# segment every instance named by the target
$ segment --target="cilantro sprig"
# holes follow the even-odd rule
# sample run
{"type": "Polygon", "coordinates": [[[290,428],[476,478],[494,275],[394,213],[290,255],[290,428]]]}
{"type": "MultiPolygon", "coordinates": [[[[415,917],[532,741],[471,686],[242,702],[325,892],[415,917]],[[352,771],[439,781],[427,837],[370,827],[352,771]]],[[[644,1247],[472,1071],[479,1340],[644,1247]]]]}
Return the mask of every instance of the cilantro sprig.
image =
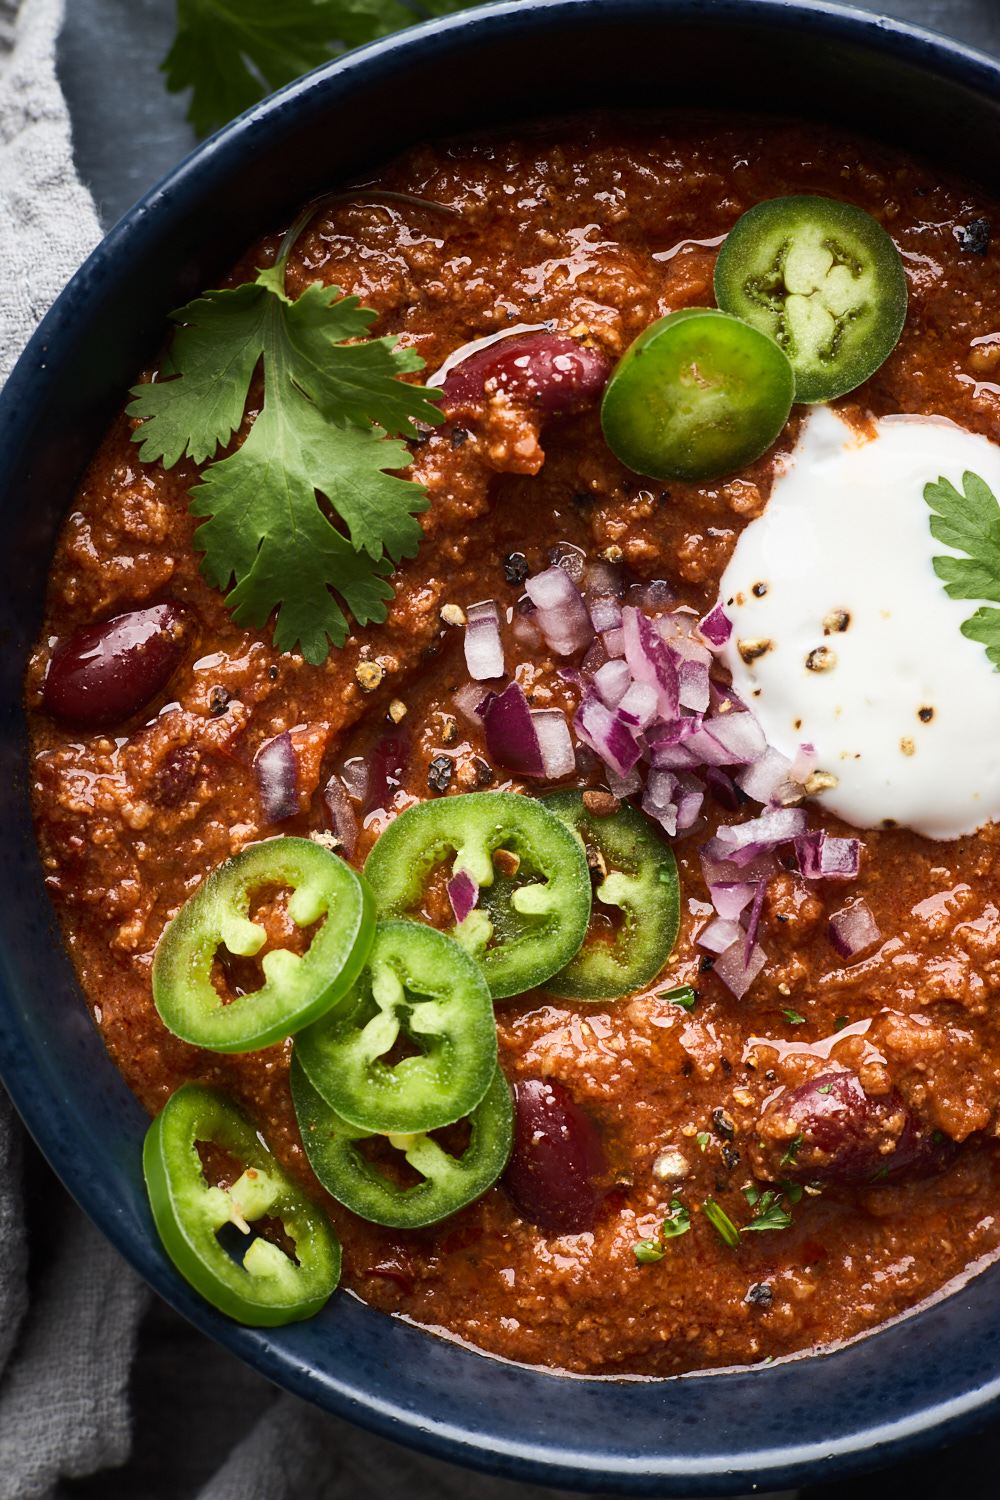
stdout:
{"type": "MultiPolygon", "coordinates": [[[[944,584],[945,592],[953,599],[990,600],[1000,603],[1000,505],[987,484],[976,473],[965,471],[962,492],[942,477],[924,487],[924,499],[931,509],[930,530],[935,539],[966,555],[962,557],[944,555],[932,558],[935,571],[944,584]]],[[[984,645],[988,659],[1000,670],[1000,610],[981,607],[961,626],[961,634],[984,645]]]]}
{"type": "Polygon", "coordinates": [[[200,137],[211,133],[262,99],[265,95],[326,62],[343,50],[366,43],[426,19],[465,8],[470,0],[419,0],[419,4],[400,3],[396,0],[177,0],[177,29],[174,42],[162,65],[170,92],[193,91],[187,117],[200,137]]]}
{"type": "Polygon", "coordinates": [[[170,315],[178,325],[159,380],[134,387],[128,413],[141,422],[133,435],[144,463],[160,459],[168,469],[185,456],[200,464],[230,443],[241,426],[256,370],[263,372],[263,402],[245,440],[230,455],[209,464],[191,495],[192,514],[206,518],[194,535],[208,583],[222,590],[238,624],[263,627],[276,609],[275,644],[284,652],[299,646],[306,660],[317,665],[345,641],[349,626],[336,594],[360,624],[385,621],[392,590],[385,576],[401,558],[415,555],[422,532],[416,517],[429,504],[423,487],[386,471],[408,468],[411,454],[397,436],[417,437],[413,419],[432,424],[443,420],[434,400],[440,393],[401,381],[398,376],[423,368],[423,360],[392,337],[365,338],[375,313],[335,286],[312,285],[295,301],[285,290],[285,268],[290,250],[308,215],[302,215],[286,236],[274,267],[258,271],[255,281],[227,290],[211,291],[170,315]]]}

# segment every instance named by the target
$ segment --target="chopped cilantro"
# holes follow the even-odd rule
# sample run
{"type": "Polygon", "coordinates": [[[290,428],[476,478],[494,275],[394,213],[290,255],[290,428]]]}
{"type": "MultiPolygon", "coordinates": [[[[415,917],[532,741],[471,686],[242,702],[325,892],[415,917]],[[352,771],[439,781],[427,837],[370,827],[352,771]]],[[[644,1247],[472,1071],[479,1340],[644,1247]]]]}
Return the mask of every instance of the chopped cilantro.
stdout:
{"type": "Polygon", "coordinates": [[[752,1207],[757,1203],[761,1195],[757,1185],[752,1183],[742,1189],[748,1203],[752,1207]]]}
{"type": "Polygon", "coordinates": [[[849,1016],[838,1016],[834,1022],[834,1031],[838,1032],[848,1025],[849,1021],[849,1016]]]}
{"type": "Polygon", "coordinates": [[[670,990],[659,993],[658,998],[668,1001],[682,1007],[688,1012],[692,1012],[698,997],[695,990],[689,985],[682,985],[670,990]]]}
{"type": "Polygon", "coordinates": [[[702,1210],[705,1216],[713,1226],[724,1244],[730,1248],[738,1248],[740,1244],[740,1237],[739,1232],[723,1209],[713,1200],[709,1199],[705,1203],[702,1210]]]}
{"type": "Polygon", "coordinates": [[[704,1132],[696,1135],[696,1141],[702,1153],[704,1153],[711,1139],[710,1133],[704,1132]]]}
{"type": "Polygon", "coordinates": [[[797,1025],[806,1023],[806,1017],[795,1010],[791,1008],[783,1008],[782,1013],[789,1025],[797,1025]]]}
{"type": "Polygon", "coordinates": [[[228,457],[208,464],[191,494],[191,513],[208,519],[195,531],[195,545],[205,553],[201,569],[212,586],[229,590],[226,600],[238,624],[263,627],[276,609],[275,645],[284,652],[299,646],[307,662],[321,664],[332,644],[343,646],[349,627],[333,588],[360,624],[383,621],[392,590],[385,576],[401,557],[415,555],[422,532],[414,514],[428,507],[423,487],[385,472],[409,467],[409,450],[387,435],[416,436],[412,418],[435,424],[443,419],[427,391],[397,378],[424,365],[414,351],[396,348],[397,338],[363,339],[376,314],[336,287],[311,286],[294,302],[285,294],[284,273],[287,256],[307,217],[302,215],[286,236],[274,268],[259,271],[255,281],[228,290],[211,291],[171,315],[179,326],[164,365],[166,379],[133,387],[128,414],[141,422],[134,434],[143,463],[160,459],[168,469],[186,455],[199,464],[229,443],[242,422],[251,379],[263,362],[263,404],[244,442],[228,457]],[[334,513],[335,526],[320,507],[320,493],[334,513]]]}
{"type": "Polygon", "coordinates": [[[670,1206],[670,1211],[662,1224],[661,1233],[664,1238],[673,1238],[687,1233],[690,1228],[690,1213],[678,1199],[672,1199],[670,1206]]]}
{"type": "Polygon", "coordinates": [[[803,1195],[803,1186],[783,1180],[779,1185],[786,1198],[793,1204],[798,1203],[803,1195]]]}
{"type": "Polygon", "coordinates": [[[171,93],[194,88],[187,117],[199,135],[205,135],[227,123],[273,90],[326,62],[337,53],[404,28],[429,15],[440,15],[464,8],[468,0],[422,0],[418,10],[393,0],[242,0],[177,0],[177,30],[174,43],[162,66],[171,93]]]}
{"type": "Polygon", "coordinates": [[[832,1091],[832,1083],[827,1084],[817,1088],[817,1093],[825,1095],[829,1095],[832,1091]]]}
{"type": "Polygon", "coordinates": [[[794,1137],[780,1161],[780,1165],[786,1165],[794,1163],[803,1141],[803,1135],[800,1133],[794,1137]]]}
{"type": "MultiPolygon", "coordinates": [[[[966,555],[962,558],[948,555],[932,558],[934,569],[951,599],[1000,601],[1000,505],[987,484],[975,473],[966,470],[963,476],[963,493],[943,477],[924,487],[924,499],[931,509],[930,530],[936,540],[966,555]]],[[[1000,670],[1000,610],[980,607],[961,627],[961,634],[984,645],[988,659],[1000,670]]]]}
{"type": "Polygon", "coordinates": [[[636,1259],[639,1264],[649,1264],[658,1262],[663,1259],[665,1252],[658,1238],[650,1238],[634,1243],[632,1248],[636,1259]]]}
{"type": "Polygon", "coordinates": [[[743,1227],[742,1233],[753,1231],[778,1230],[790,1227],[793,1221],[789,1213],[782,1207],[779,1194],[773,1191],[769,1191],[761,1195],[756,1206],[757,1210],[749,1224],[743,1227]]]}

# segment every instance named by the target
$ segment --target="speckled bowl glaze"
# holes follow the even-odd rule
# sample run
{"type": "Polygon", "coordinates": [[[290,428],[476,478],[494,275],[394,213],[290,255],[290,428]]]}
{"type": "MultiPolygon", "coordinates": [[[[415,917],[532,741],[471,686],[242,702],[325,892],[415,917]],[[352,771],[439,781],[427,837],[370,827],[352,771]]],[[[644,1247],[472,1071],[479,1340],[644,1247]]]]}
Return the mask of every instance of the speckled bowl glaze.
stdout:
{"type": "Polygon", "coordinates": [[[770,0],[516,0],[434,22],[358,51],[288,87],[205,144],[125,217],[75,276],[39,328],[0,398],[2,717],[0,781],[0,1074],[31,1132],[80,1205],[155,1289],[199,1327],[278,1385],[365,1428],[458,1463],[554,1486],[631,1495],[719,1495],[786,1486],[873,1467],[960,1435],[1000,1412],[1000,1265],[932,1307],[836,1352],[769,1366],[659,1381],[572,1378],[492,1360],[338,1295],[315,1320],[272,1331],[237,1327],[202,1303],[176,1275],[160,1248],[146,1203],[139,1157],[147,1119],[109,1060],[87,1014],[45,893],[30,824],[21,678],[41,614],[45,578],[56,531],[79,474],[129,382],[163,337],[166,313],[216,278],[263,226],[336,181],[354,178],[422,138],[600,106],[658,105],[739,108],[831,121],[903,146],[1000,188],[1000,64],[901,24],[835,6],[770,0]]]}

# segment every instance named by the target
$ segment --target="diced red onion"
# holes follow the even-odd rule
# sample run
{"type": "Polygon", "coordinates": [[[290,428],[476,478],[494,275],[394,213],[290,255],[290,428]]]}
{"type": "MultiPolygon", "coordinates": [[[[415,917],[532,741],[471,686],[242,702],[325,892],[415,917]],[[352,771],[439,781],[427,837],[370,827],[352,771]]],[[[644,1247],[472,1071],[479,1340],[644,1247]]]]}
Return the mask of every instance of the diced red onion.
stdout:
{"type": "Polygon", "coordinates": [[[690,750],[682,743],[674,745],[663,743],[656,743],[649,747],[650,764],[658,770],[686,770],[699,768],[704,764],[697,752],[690,750]]]}
{"type": "Polygon", "coordinates": [[[367,796],[369,781],[369,769],[365,761],[358,757],[346,761],[341,770],[341,776],[349,797],[356,801],[364,802],[367,796]]]}
{"type": "Polygon", "coordinates": [[[755,945],[759,926],[766,889],[766,881],[759,881],[757,886],[753,903],[748,919],[744,955],[744,963],[748,965],[755,945]]]}
{"type": "Polygon", "coordinates": [[[597,632],[620,628],[622,621],[622,610],[620,602],[616,598],[609,596],[600,596],[589,601],[588,608],[592,625],[597,632]]]}
{"type": "Polygon", "coordinates": [[[464,685],[452,694],[452,701],[463,718],[472,726],[478,728],[482,728],[482,721],[478,709],[484,698],[483,688],[477,683],[471,682],[464,685]]]}
{"type": "Polygon", "coordinates": [[[658,694],[653,688],[643,683],[632,682],[616,707],[616,715],[631,728],[642,730],[651,722],[656,712],[658,701],[658,694]]]}
{"type": "Polygon", "coordinates": [[[728,758],[722,763],[750,765],[759,761],[767,749],[766,739],[763,730],[753,714],[747,713],[737,714],[732,713],[705,719],[703,729],[722,747],[728,758]]]}
{"type": "Polygon", "coordinates": [[[748,707],[732,688],[717,682],[713,679],[710,685],[711,701],[717,713],[742,712],[748,711],[748,707]]]}
{"type": "Polygon", "coordinates": [[[609,788],[613,795],[619,798],[625,798],[642,789],[643,781],[637,767],[632,769],[625,777],[620,776],[609,766],[605,766],[604,770],[609,788]]]}
{"type": "Polygon", "coordinates": [[[525,776],[542,776],[546,774],[537,732],[525,694],[519,683],[514,681],[500,694],[490,691],[479,705],[479,714],[485,729],[486,747],[491,759],[499,766],[525,776]]]}
{"type": "Polygon", "coordinates": [[[690,754],[696,756],[698,764],[719,766],[732,764],[734,758],[731,752],[722,746],[714,736],[708,732],[708,725],[714,721],[706,720],[703,726],[683,741],[683,748],[690,754]]]}
{"type": "Polygon", "coordinates": [[[812,744],[804,743],[799,745],[789,771],[789,779],[804,785],[816,768],[817,762],[817,754],[812,744]]]}
{"type": "Polygon", "coordinates": [[[495,600],[487,600],[468,607],[466,611],[466,623],[464,644],[466,664],[471,677],[477,681],[483,681],[503,676],[505,669],[504,655],[499,626],[499,612],[495,600]]]}
{"type": "Polygon", "coordinates": [[[593,683],[604,704],[613,710],[621,701],[632,683],[631,673],[625,660],[610,660],[593,673],[593,683]]]}
{"type": "Polygon", "coordinates": [[[713,647],[720,648],[726,644],[731,636],[732,628],[731,622],[726,616],[720,602],[698,623],[698,629],[700,633],[713,647]]]}
{"type": "Polygon", "coordinates": [[[594,637],[594,630],[584,601],[576,585],[564,569],[556,565],[526,581],[526,591],[537,609],[533,618],[541,631],[549,648],[560,655],[569,655],[587,646],[594,637]]]}
{"type": "Polygon", "coordinates": [[[624,632],[622,628],[603,631],[601,637],[603,644],[609,658],[614,659],[625,657],[625,647],[624,632]]]}
{"type": "Polygon", "coordinates": [[[705,777],[709,791],[715,802],[726,810],[732,812],[738,811],[741,804],[741,797],[733,781],[725,772],[714,766],[710,766],[706,770],[705,777]]]}
{"type": "Polygon", "coordinates": [[[330,829],[339,841],[341,849],[346,858],[351,858],[356,850],[358,838],[358,823],[356,813],[344,784],[340,777],[334,774],[327,783],[322,794],[322,801],[330,829]]]}
{"type": "MultiPolygon", "coordinates": [[[[763,803],[769,802],[776,788],[786,779],[791,762],[771,746],[767,746],[761,758],[736,775],[736,783],[745,794],[755,801],[763,803]]],[[[739,715],[734,717],[751,717],[748,715],[739,715]]]]}
{"type": "Polygon", "coordinates": [[[271,825],[288,819],[299,813],[298,778],[298,764],[289,730],[268,741],[258,752],[254,761],[254,768],[266,822],[271,825]]]}
{"type": "Polygon", "coordinates": [[[575,584],[579,585],[583,579],[586,567],[586,553],[580,548],[574,544],[563,541],[556,544],[549,549],[549,557],[551,565],[561,567],[566,571],[575,584]]]}
{"type": "Polygon", "coordinates": [[[542,633],[531,616],[522,615],[516,613],[511,626],[512,633],[516,641],[528,652],[534,654],[539,652],[543,643],[542,633]]]}
{"type": "Polygon", "coordinates": [[[678,778],[680,785],[677,803],[677,832],[683,832],[694,826],[700,816],[705,796],[705,786],[695,777],[682,771],[678,778]]]}
{"type": "Polygon", "coordinates": [[[698,849],[704,881],[709,887],[721,882],[754,882],[758,880],[769,880],[780,872],[780,867],[774,853],[768,850],[758,854],[741,867],[734,862],[710,851],[710,844],[717,842],[713,840],[698,849]]]}
{"type": "Polygon", "coordinates": [[[448,883],[446,887],[457,924],[461,925],[475,908],[478,903],[480,887],[465,869],[458,871],[448,883]]]}
{"type": "Polygon", "coordinates": [[[716,954],[722,954],[732,945],[742,940],[744,936],[743,929],[738,921],[716,917],[703,928],[696,938],[698,945],[716,954]]]}
{"type": "Polygon", "coordinates": [[[597,753],[605,763],[621,776],[625,777],[640,758],[641,748],[625,727],[601,701],[595,690],[590,690],[585,695],[574,718],[573,725],[579,737],[597,753]]]}
{"type": "Polygon", "coordinates": [[[805,879],[855,880],[860,871],[860,840],[829,838],[823,830],[816,830],[795,838],[795,850],[801,873],[805,879]]]}
{"type": "Polygon", "coordinates": [[[718,829],[716,840],[725,850],[730,851],[729,858],[748,848],[756,846],[774,846],[780,843],[791,841],[798,835],[805,832],[807,820],[806,813],[801,809],[780,809],[767,811],[757,818],[738,825],[723,825],[718,829]]]}
{"type": "Polygon", "coordinates": [[[668,611],[675,602],[676,596],[670,584],[664,579],[655,579],[644,583],[632,585],[628,590],[628,598],[629,604],[642,610],[657,613],[668,611]]]}
{"type": "Polygon", "coordinates": [[[709,884],[709,893],[714,907],[718,915],[726,920],[735,921],[749,903],[753,900],[759,886],[764,885],[764,881],[753,882],[747,881],[725,881],[709,884]]]}
{"type": "Polygon", "coordinates": [[[678,662],[679,704],[702,715],[706,712],[710,703],[710,681],[708,668],[705,664],[687,658],[678,662]]]}
{"type": "Polygon", "coordinates": [[[758,946],[752,950],[748,963],[745,956],[745,945],[741,934],[740,938],[716,959],[712,972],[726,985],[737,999],[742,998],[767,961],[767,956],[762,947],[758,946]]]}
{"type": "Polygon", "coordinates": [[[670,772],[659,771],[654,769],[648,775],[641,806],[644,812],[661,823],[668,835],[673,837],[677,830],[677,809],[675,797],[679,785],[676,777],[670,772]]]}
{"type": "Polygon", "coordinates": [[[697,734],[701,727],[701,716],[696,714],[667,720],[660,719],[648,727],[646,738],[650,746],[681,744],[690,737],[697,734]]]}
{"type": "Polygon", "coordinates": [[[859,899],[831,917],[829,925],[829,940],[841,958],[851,958],[881,940],[881,932],[865,899],[859,899]]]}
{"type": "Polygon", "coordinates": [[[396,794],[403,782],[408,766],[411,748],[410,738],[405,729],[382,735],[369,754],[369,786],[364,809],[366,813],[375,810],[386,810],[394,806],[396,794]]]}
{"type": "Polygon", "coordinates": [[[569,775],[575,770],[575,756],[569,729],[563,712],[558,709],[531,710],[531,718],[534,725],[543,763],[545,777],[549,779],[559,779],[569,775]]]}
{"type": "Polygon", "coordinates": [[[669,719],[677,716],[679,687],[676,667],[666,644],[659,632],[641,611],[629,606],[623,610],[623,622],[625,653],[634,681],[649,684],[657,691],[660,717],[669,719]]]}

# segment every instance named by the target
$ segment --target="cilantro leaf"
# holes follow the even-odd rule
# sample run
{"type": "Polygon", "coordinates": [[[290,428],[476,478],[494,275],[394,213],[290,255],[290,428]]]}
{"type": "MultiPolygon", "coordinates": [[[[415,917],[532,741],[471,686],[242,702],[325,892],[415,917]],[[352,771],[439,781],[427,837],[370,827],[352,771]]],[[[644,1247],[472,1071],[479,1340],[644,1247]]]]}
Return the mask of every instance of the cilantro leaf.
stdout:
{"type": "Polygon", "coordinates": [[[690,1231],[690,1212],[677,1198],[671,1199],[670,1211],[664,1220],[661,1229],[661,1236],[665,1239],[678,1237],[690,1231]]]}
{"type": "Polygon", "coordinates": [[[791,1141],[780,1161],[780,1165],[785,1165],[794,1164],[795,1161],[804,1139],[803,1134],[799,1132],[791,1141]]]}
{"type": "Polygon", "coordinates": [[[263,395],[258,414],[239,448],[206,468],[191,498],[192,514],[206,518],[194,541],[205,554],[202,569],[210,584],[224,590],[238,623],[262,626],[277,608],[276,645],[287,652],[298,642],[307,661],[318,664],[347,638],[348,622],[332,588],[360,624],[384,621],[392,591],[385,576],[402,557],[415,555],[422,533],[416,514],[428,507],[423,488],[386,471],[409,467],[409,451],[386,434],[416,435],[413,418],[432,424],[443,420],[430,392],[397,378],[424,364],[413,351],[396,349],[396,338],[363,339],[375,315],[335,287],[310,286],[295,302],[283,290],[286,248],[275,267],[259,272],[255,282],[207,294],[171,315],[179,325],[160,381],[134,386],[128,414],[142,423],[133,434],[144,463],[160,459],[169,468],[186,456],[200,463],[230,442],[241,425],[256,369],[262,367],[263,395]]]}
{"type": "MultiPolygon", "coordinates": [[[[942,477],[924,487],[924,499],[931,508],[930,529],[935,539],[967,555],[963,557],[944,555],[933,558],[933,566],[950,598],[1000,602],[1000,505],[987,484],[976,473],[965,471],[962,492],[942,477]]],[[[1000,610],[980,607],[961,627],[962,635],[984,645],[988,659],[1000,670],[1000,610]]]]}
{"type": "Polygon", "coordinates": [[[807,1018],[792,1008],[783,1008],[782,1013],[786,1021],[790,1025],[794,1025],[805,1024],[807,1018]]]}
{"type": "Polygon", "coordinates": [[[689,1012],[693,1011],[698,997],[697,992],[689,985],[682,985],[664,992],[659,992],[658,998],[666,1000],[679,1006],[689,1012]]]}
{"type": "Polygon", "coordinates": [[[748,1224],[743,1227],[741,1232],[778,1230],[790,1227],[793,1223],[791,1215],[783,1208],[779,1199],[772,1193],[765,1193],[761,1199],[759,1210],[748,1224]]]}
{"type": "Polygon", "coordinates": [[[415,23],[422,16],[394,0],[256,0],[177,0],[177,31],[173,46],[161,66],[171,93],[194,88],[188,117],[200,137],[212,132],[258,102],[267,94],[326,62],[344,48],[359,45],[415,23]]]}

